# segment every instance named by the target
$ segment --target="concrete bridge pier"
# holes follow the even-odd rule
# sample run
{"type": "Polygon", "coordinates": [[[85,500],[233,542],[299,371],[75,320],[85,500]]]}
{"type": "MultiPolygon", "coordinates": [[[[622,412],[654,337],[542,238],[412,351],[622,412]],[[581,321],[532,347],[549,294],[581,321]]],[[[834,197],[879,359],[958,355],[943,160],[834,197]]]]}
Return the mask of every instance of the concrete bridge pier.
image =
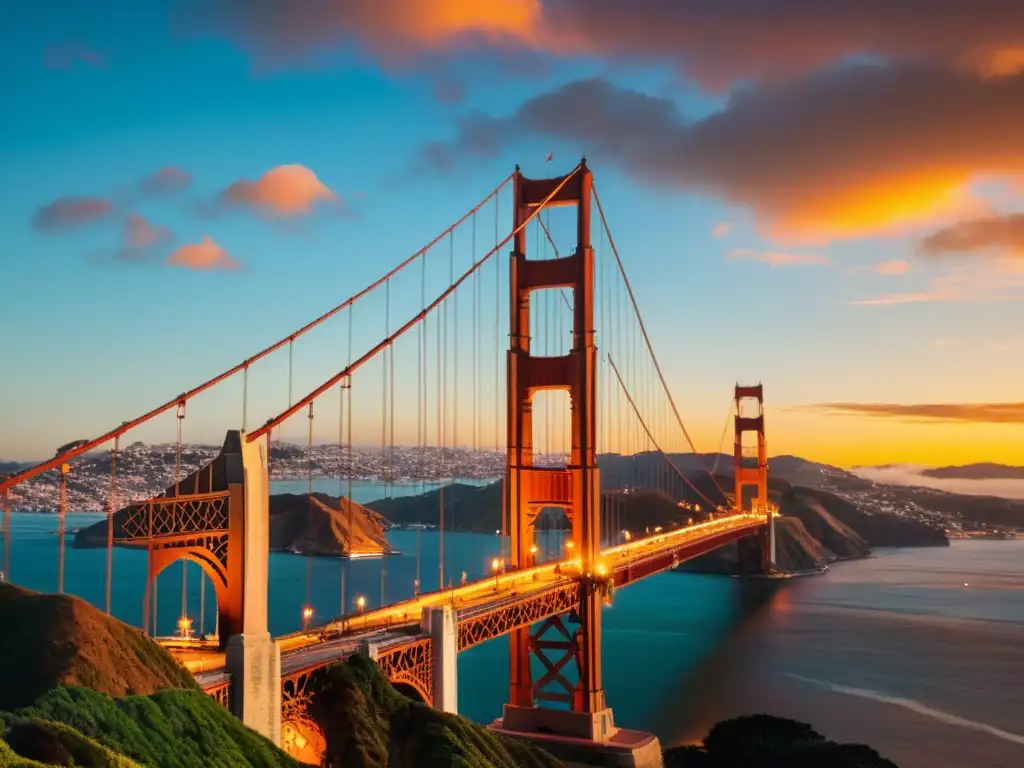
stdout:
{"type": "Polygon", "coordinates": [[[226,667],[231,675],[230,703],[233,714],[249,727],[277,744],[281,744],[281,666],[279,645],[270,635],[267,624],[269,560],[269,482],[266,447],[263,441],[247,442],[241,432],[241,463],[240,472],[243,486],[242,501],[244,510],[243,525],[232,525],[231,535],[242,556],[241,583],[231,587],[241,589],[242,616],[241,632],[228,638],[226,649],[226,667]]]}
{"type": "Polygon", "coordinates": [[[457,668],[458,636],[457,619],[455,611],[449,606],[423,608],[421,626],[422,631],[430,636],[432,641],[432,665],[433,707],[438,710],[454,714],[458,712],[457,702],[458,680],[457,668]]]}

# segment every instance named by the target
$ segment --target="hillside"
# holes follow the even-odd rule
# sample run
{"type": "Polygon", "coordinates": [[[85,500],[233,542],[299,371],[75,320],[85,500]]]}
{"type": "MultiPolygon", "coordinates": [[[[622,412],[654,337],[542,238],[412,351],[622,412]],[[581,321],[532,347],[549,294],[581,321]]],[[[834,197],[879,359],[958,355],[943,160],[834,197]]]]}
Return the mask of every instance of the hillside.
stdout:
{"type": "Polygon", "coordinates": [[[40,594],[8,583],[0,584],[0,711],[27,705],[47,691],[60,685],[81,685],[112,696],[150,693],[166,688],[197,689],[193,677],[163,649],[136,629],[109,617],[81,599],[72,596],[40,594]]]}
{"type": "MultiPolygon", "coordinates": [[[[445,529],[484,533],[492,533],[501,528],[501,482],[481,487],[455,483],[444,486],[443,490],[432,490],[419,495],[377,500],[365,506],[371,510],[380,514],[394,525],[401,526],[417,523],[438,526],[442,492],[443,492],[445,529]]],[[[628,494],[606,490],[602,495],[602,510],[613,512],[616,519],[627,521],[634,532],[657,526],[676,527],[686,524],[687,520],[693,518],[704,519],[701,515],[683,510],[667,496],[652,492],[636,492],[628,494]]],[[[545,514],[538,523],[538,529],[566,524],[564,516],[545,514]]]]}
{"type": "Polygon", "coordinates": [[[245,727],[238,719],[203,692],[196,690],[167,690],[148,696],[129,696],[117,699],[84,688],[70,686],[53,689],[37,699],[33,705],[10,713],[0,713],[8,746],[20,755],[50,765],[130,768],[139,764],[151,768],[236,768],[241,765],[256,768],[298,768],[299,764],[271,742],[245,727]]]}
{"type": "MultiPolygon", "coordinates": [[[[769,495],[790,522],[780,523],[777,539],[777,559],[781,568],[796,571],[808,570],[838,559],[867,557],[871,546],[946,546],[949,542],[941,530],[921,522],[886,513],[869,514],[836,494],[808,487],[794,486],[781,477],[771,476],[769,480],[769,495]]],[[[704,512],[685,511],[664,494],[639,492],[627,494],[606,490],[602,495],[602,508],[635,532],[658,526],[673,528],[706,518],[704,512]]],[[[445,526],[449,530],[489,532],[500,529],[501,482],[486,486],[450,485],[444,487],[445,526]]],[[[434,490],[420,495],[380,500],[367,505],[397,525],[416,523],[437,525],[442,491],[434,490]]],[[[738,555],[734,544],[696,560],[687,568],[719,573],[735,573],[738,555]]],[[[689,478],[698,489],[728,487],[732,479],[724,475],[711,478],[706,472],[689,478]]],[[[542,528],[559,518],[543,517],[537,527],[542,528]]],[[[613,465],[625,472],[632,458],[613,465]]],[[[644,462],[643,453],[636,461],[644,462]]]]}
{"type": "Polygon", "coordinates": [[[392,551],[385,534],[388,523],[380,514],[357,503],[320,493],[308,494],[279,494],[270,497],[270,548],[274,551],[287,551],[305,554],[335,556],[354,553],[367,554],[378,554],[392,551]]]}
{"type": "Polygon", "coordinates": [[[1012,479],[1019,480],[1024,479],[1024,466],[1011,466],[994,463],[975,463],[975,464],[922,469],[920,474],[931,477],[946,479],[966,479],[973,480],[1012,479]]]}
{"type": "MultiPolygon", "coordinates": [[[[826,548],[808,532],[801,520],[793,517],[781,517],[776,520],[776,567],[781,571],[796,573],[814,571],[838,559],[836,554],[826,548]]],[[[680,564],[676,570],[683,572],[689,572],[726,575],[747,573],[741,566],[739,542],[732,542],[701,556],[680,564]]]]}
{"type": "Polygon", "coordinates": [[[871,547],[886,547],[949,546],[949,541],[941,528],[914,520],[883,512],[870,514],[849,501],[826,491],[803,487],[794,487],[780,495],[780,505],[784,514],[795,514],[805,519],[800,510],[809,507],[823,507],[836,520],[844,526],[855,531],[871,547]]]}
{"type": "Polygon", "coordinates": [[[498,735],[462,717],[437,711],[403,696],[390,685],[373,662],[359,654],[345,661],[319,670],[310,682],[313,692],[310,713],[326,734],[326,763],[333,768],[448,768],[453,765],[468,768],[560,768],[563,764],[539,748],[498,735]]]}

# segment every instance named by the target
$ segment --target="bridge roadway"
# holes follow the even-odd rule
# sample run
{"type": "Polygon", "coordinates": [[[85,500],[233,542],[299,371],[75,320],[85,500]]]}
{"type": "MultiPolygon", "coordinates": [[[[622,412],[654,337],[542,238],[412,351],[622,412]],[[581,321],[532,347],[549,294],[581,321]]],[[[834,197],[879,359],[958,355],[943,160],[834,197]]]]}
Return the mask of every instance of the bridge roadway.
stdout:
{"type": "MultiPolygon", "coordinates": [[[[278,637],[282,655],[282,674],[322,665],[328,661],[343,658],[358,650],[362,643],[386,641],[398,633],[407,639],[409,631],[419,628],[423,608],[450,605],[459,613],[460,619],[468,614],[476,615],[568,586],[580,577],[579,561],[566,560],[503,573],[450,589],[421,594],[414,598],[330,622],[323,626],[278,637]]],[[[767,521],[765,515],[733,514],[705,522],[644,537],[602,550],[595,577],[608,579],[617,587],[626,585],[753,533],[767,521]]],[[[167,639],[165,646],[204,683],[216,680],[224,663],[224,654],[211,647],[167,639]]]]}

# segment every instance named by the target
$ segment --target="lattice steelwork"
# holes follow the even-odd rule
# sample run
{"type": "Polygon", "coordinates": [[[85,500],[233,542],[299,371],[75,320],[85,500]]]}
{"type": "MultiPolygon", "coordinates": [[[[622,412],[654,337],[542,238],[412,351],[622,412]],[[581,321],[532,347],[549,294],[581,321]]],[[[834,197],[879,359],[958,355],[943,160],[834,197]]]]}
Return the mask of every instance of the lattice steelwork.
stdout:
{"type": "Polygon", "coordinates": [[[230,711],[230,682],[228,681],[209,688],[205,689],[205,693],[212,697],[216,702],[230,711]]]}
{"type": "Polygon", "coordinates": [[[541,663],[545,670],[542,676],[533,683],[533,696],[536,701],[564,704],[577,710],[582,692],[579,683],[581,667],[579,616],[572,615],[568,619],[577,625],[575,629],[571,630],[562,616],[553,616],[546,619],[530,637],[529,644],[531,652],[541,663]],[[576,673],[576,682],[570,680],[565,674],[565,668],[574,662],[576,673]]]}
{"type": "Polygon", "coordinates": [[[287,722],[307,724],[315,726],[308,710],[311,697],[308,685],[315,669],[304,669],[304,670],[282,678],[282,722],[287,722]]]}
{"type": "Polygon", "coordinates": [[[458,648],[460,652],[490,639],[504,635],[516,629],[530,626],[546,618],[579,610],[581,587],[577,581],[530,595],[517,596],[503,604],[485,609],[475,609],[458,612],[458,648]]]}
{"type": "Polygon", "coordinates": [[[116,542],[125,544],[140,543],[150,539],[154,541],[203,533],[228,533],[229,490],[210,493],[173,497],[156,497],[128,507],[116,542]]]}
{"type": "Polygon", "coordinates": [[[399,683],[408,685],[415,689],[428,705],[433,704],[433,683],[432,640],[428,637],[416,637],[409,642],[397,645],[379,654],[377,658],[377,663],[383,673],[392,684],[399,683]]]}

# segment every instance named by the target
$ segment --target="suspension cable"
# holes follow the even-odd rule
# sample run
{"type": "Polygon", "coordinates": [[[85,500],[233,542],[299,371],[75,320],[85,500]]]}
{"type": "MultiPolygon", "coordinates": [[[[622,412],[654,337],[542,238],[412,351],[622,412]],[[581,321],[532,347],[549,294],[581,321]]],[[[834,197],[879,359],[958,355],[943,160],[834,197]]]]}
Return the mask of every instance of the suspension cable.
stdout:
{"type": "Polygon", "coordinates": [[[123,423],[114,429],[45,461],[0,480],[0,493],[45,471],[56,468],[75,457],[90,451],[116,437],[122,435],[173,408],[181,401],[188,400],[242,371],[256,362],[312,330],[370,293],[424,255],[449,233],[458,227],[499,193],[512,179],[515,174],[510,174],[492,191],[459,219],[424,246],[376,281],[309,323],[253,355],[231,368],[134,419],[123,423]]]}
{"type": "Polygon", "coordinates": [[[114,437],[114,444],[111,454],[111,477],[108,502],[107,543],[105,585],[105,609],[108,616],[112,615],[112,559],[113,537],[113,520],[116,507],[116,491],[117,461],[119,449],[119,437],[114,437]]]}
{"type": "MultiPolygon", "coordinates": [[[[498,453],[500,448],[500,423],[499,419],[500,389],[499,377],[500,367],[500,279],[500,272],[501,260],[499,254],[495,259],[494,335],[495,347],[494,408],[494,422],[495,452],[498,453]]],[[[500,249],[499,238],[500,192],[495,199],[495,211],[494,230],[495,242],[494,251],[500,249]]]]}
{"type": "Polygon", "coordinates": [[[724,498],[725,493],[698,453],[681,417],[654,350],[628,277],[611,232],[595,185],[593,193],[603,228],[607,231],[608,240],[637,318],[642,335],[653,362],[661,384],[666,394],[676,420],[691,449],[724,498]]]}
{"type": "Polygon", "coordinates": [[[718,506],[709,500],[690,479],[686,476],[663,450],[654,438],[642,416],[637,409],[634,401],[622,378],[613,358],[609,354],[609,362],[621,388],[634,412],[638,422],[656,449],[681,478],[708,504],[710,509],[714,509],[718,506]]]}
{"type": "MultiPolygon", "coordinates": [[[[458,427],[459,397],[458,310],[458,299],[459,295],[456,291],[451,298],[453,308],[452,331],[452,416],[452,449],[450,454],[451,460],[450,464],[452,485],[451,500],[451,531],[455,532],[457,508],[457,493],[458,445],[459,432],[458,427]]],[[[454,280],[454,231],[449,239],[450,245],[450,280],[454,280]]]]}
{"type": "Polygon", "coordinates": [[[724,423],[714,463],[712,469],[712,474],[716,473],[720,459],[723,454],[725,440],[728,432],[729,423],[734,414],[735,400],[730,400],[729,407],[724,423]]]}
{"type": "Polygon", "coordinates": [[[435,317],[437,329],[436,356],[437,362],[436,407],[439,478],[439,534],[438,545],[439,549],[438,564],[438,572],[439,576],[438,591],[443,591],[444,585],[444,421],[442,416],[443,386],[443,363],[442,354],[443,344],[442,313],[438,313],[435,317]]]}
{"type": "MultiPolygon", "coordinates": [[[[175,498],[180,497],[180,479],[183,427],[186,405],[183,401],[179,406],[177,412],[177,440],[175,466],[175,498]]],[[[181,609],[182,631],[183,637],[185,632],[185,621],[187,617],[187,561],[182,558],[181,593],[181,609]]]]}
{"type": "Polygon", "coordinates": [[[303,610],[304,629],[312,615],[311,588],[312,545],[314,541],[313,530],[314,523],[313,518],[314,499],[313,494],[313,442],[314,404],[310,401],[308,409],[307,474],[307,524],[306,547],[306,598],[303,610]]]}
{"type": "Polygon", "coordinates": [[[531,210],[527,217],[495,247],[477,261],[447,288],[440,293],[426,308],[410,319],[389,337],[381,341],[354,362],[312,391],[288,409],[277,416],[268,420],[261,428],[246,436],[247,442],[252,442],[260,438],[270,430],[331,388],[344,377],[352,374],[387,347],[393,344],[438,307],[464,282],[486,263],[502,247],[510,241],[548,205],[575,174],[579,171],[581,166],[577,165],[575,169],[563,178],[544,199],[541,203],[531,210]]]}

